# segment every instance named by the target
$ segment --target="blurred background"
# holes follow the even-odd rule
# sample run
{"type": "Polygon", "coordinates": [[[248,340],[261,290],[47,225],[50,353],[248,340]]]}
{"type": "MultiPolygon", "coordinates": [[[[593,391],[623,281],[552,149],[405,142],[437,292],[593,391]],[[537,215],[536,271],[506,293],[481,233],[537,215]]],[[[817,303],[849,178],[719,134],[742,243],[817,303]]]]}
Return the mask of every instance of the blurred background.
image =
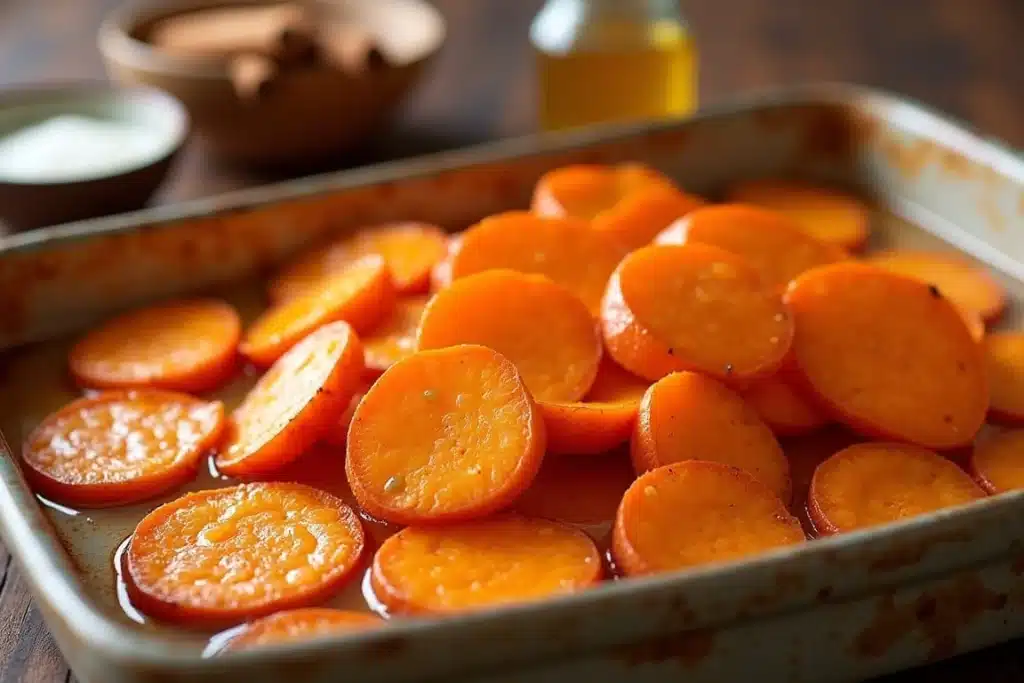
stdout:
{"type": "MultiPolygon", "coordinates": [[[[678,4],[696,42],[700,106],[709,106],[751,89],[805,81],[840,80],[877,86],[923,102],[962,119],[1018,148],[1024,144],[1024,4],[1021,0],[686,0],[678,4]]],[[[545,0],[434,0],[447,24],[447,40],[403,104],[390,131],[365,141],[361,149],[326,164],[325,168],[341,168],[529,133],[537,129],[538,79],[528,32],[545,0]]],[[[104,69],[95,34],[103,18],[124,0],[1,0],[0,5],[0,86],[63,80],[104,78],[104,69]]],[[[293,174],[258,172],[221,165],[190,144],[155,199],[162,202],[205,196],[293,174]]]]}

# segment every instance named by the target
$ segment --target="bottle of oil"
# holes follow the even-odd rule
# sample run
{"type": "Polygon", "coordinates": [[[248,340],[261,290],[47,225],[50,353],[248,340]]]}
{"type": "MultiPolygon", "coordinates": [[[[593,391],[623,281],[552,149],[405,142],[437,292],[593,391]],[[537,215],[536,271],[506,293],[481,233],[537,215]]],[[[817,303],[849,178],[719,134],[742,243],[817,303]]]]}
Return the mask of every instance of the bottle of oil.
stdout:
{"type": "Polygon", "coordinates": [[[536,52],[539,84],[540,124],[547,131],[594,123],[679,116],[691,113],[697,106],[697,61],[694,40],[681,14],[678,0],[549,0],[531,25],[531,40],[536,52]]]}

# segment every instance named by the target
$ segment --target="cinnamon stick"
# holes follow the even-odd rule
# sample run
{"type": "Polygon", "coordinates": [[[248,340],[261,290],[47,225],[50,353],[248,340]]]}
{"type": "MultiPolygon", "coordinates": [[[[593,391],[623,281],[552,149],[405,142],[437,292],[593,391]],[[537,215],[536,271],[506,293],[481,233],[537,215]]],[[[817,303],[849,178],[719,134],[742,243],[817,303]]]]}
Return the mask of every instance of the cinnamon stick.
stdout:
{"type": "Polygon", "coordinates": [[[256,100],[266,97],[269,93],[278,75],[278,66],[276,62],[263,55],[255,53],[248,53],[235,55],[229,62],[229,72],[232,84],[238,97],[243,100],[256,100]]]}
{"type": "Polygon", "coordinates": [[[318,45],[321,57],[327,64],[354,76],[358,76],[367,72],[384,68],[388,63],[387,57],[380,47],[377,38],[367,28],[351,23],[335,23],[322,28],[318,37],[318,45]]]}
{"type": "Polygon", "coordinates": [[[152,28],[149,40],[155,47],[167,53],[181,56],[229,58],[241,53],[262,55],[285,63],[307,60],[315,49],[315,31],[302,7],[293,3],[271,5],[216,8],[193,11],[163,19],[152,28]]]}

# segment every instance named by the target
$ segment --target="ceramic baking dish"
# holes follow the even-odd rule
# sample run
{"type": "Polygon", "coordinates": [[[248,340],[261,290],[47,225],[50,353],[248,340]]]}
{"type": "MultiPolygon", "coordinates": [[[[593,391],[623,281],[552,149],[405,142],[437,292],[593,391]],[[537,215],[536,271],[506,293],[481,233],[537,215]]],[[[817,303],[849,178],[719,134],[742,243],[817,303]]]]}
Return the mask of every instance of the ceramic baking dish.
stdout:
{"type": "MultiPolygon", "coordinates": [[[[134,520],[43,507],[23,481],[13,452],[0,442],[0,525],[6,545],[23,568],[49,626],[82,683],[350,681],[605,681],[846,680],[891,671],[1024,635],[1024,493],[1006,494],[891,526],[817,541],[745,561],[641,580],[612,582],[579,595],[459,618],[411,620],[374,632],[222,657],[205,657],[194,636],[136,624],[118,606],[113,555],[134,520]]],[[[1012,153],[936,114],[889,95],[845,85],[788,89],[718,108],[686,121],[604,129],[514,140],[453,153],[291,182],[191,203],[53,228],[12,238],[0,247],[0,426],[12,446],[37,418],[47,386],[63,383],[63,358],[34,351],[114,311],[167,295],[223,288],[260,272],[307,243],[372,222],[417,218],[458,230],[489,213],[527,206],[531,188],[541,172],[566,163],[635,160],[658,167],[693,192],[713,194],[732,180],[763,175],[796,175],[855,187],[881,206],[873,231],[873,246],[913,245],[960,250],[992,268],[1015,299],[1004,325],[1017,324],[1024,300],[1024,163],[1012,153]]]]}

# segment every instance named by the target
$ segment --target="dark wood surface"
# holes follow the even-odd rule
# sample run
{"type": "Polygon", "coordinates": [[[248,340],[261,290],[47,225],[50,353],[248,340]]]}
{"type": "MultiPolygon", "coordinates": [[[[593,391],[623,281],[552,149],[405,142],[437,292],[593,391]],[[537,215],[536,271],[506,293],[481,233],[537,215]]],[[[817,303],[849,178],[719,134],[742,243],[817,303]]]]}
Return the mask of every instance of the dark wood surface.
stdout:
{"type": "MultiPolygon", "coordinates": [[[[940,108],[1021,149],[1024,142],[1024,0],[775,0],[688,0],[683,4],[701,45],[701,102],[713,103],[745,89],[812,80],[852,81],[889,89],[940,108]]],[[[393,131],[357,155],[337,163],[341,167],[450,148],[503,136],[524,134],[534,130],[534,78],[525,31],[542,0],[438,0],[449,23],[449,40],[430,74],[407,105],[393,131]]],[[[0,0],[0,86],[51,80],[103,78],[103,69],[95,44],[95,31],[103,15],[122,0],[0,0]]],[[[0,546],[0,681],[5,683],[73,680],[28,594],[18,568],[0,546]]],[[[885,679],[890,683],[1024,682],[1024,642],[1019,641],[885,679]]],[[[276,179],[212,164],[198,148],[189,148],[156,201],[167,202],[205,196],[276,179]]]]}

